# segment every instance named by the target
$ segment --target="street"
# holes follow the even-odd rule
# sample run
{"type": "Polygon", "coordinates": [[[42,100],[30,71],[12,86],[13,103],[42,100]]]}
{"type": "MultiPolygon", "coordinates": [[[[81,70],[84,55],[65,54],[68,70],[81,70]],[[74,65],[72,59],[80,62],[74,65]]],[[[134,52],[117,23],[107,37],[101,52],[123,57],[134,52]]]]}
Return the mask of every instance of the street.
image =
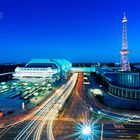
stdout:
{"type": "MultiPolygon", "coordinates": [[[[65,85],[66,86],[61,86],[59,90],[58,90],[53,94],[37,109],[28,115],[30,115],[30,116],[27,121],[25,121],[13,124],[10,126],[3,129],[2,128],[0,134],[0,139],[5,140],[17,140],[21,139],[23,140],[32,139],[37,140],[35,139],[40,139],[41,133],[41,131],[46,121],[48,120],[52,121],[56,117],[59,110],[63,105],[66,99],[68,98],[74,87],[77,79],[77,74],[74,74],[70,79],[65,85]]],[[[51,131],[51,129],[50,129],[47,134],[48,134],[48,139],[51,138],[49,131],[51,131]]]]}

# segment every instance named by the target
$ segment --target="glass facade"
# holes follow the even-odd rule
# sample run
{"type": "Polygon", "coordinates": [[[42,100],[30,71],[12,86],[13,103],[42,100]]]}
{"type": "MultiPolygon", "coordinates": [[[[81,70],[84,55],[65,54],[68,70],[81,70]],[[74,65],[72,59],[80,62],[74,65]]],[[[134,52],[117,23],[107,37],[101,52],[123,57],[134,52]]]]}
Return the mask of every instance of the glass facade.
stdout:
{"type": "Polygon", "coordinates": [[[140,73],[136,72],[121,72],[119,73],[118,74],[118,84],[123,86],[134,87],[139,87],[140,85],[140,73]]]}

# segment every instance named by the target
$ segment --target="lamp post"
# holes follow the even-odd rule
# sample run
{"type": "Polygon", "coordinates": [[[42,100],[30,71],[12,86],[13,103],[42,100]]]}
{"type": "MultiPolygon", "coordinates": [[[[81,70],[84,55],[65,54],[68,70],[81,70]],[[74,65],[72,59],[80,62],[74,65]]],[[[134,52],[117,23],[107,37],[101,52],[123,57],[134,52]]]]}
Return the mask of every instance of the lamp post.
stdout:
{"type": "Polygon", "coordinates": [[[22,107],[23,111],[25,108],[25,104],[26,103],[22,102],[22,107]]]}
{"type": "Polygon", "coordinates": [[[84,137],[83,136],[84,140],[91,140],[91,132],[92,134],[91,126],[87,124],[83,126],[82,129],[82,134],[84,137]]]}

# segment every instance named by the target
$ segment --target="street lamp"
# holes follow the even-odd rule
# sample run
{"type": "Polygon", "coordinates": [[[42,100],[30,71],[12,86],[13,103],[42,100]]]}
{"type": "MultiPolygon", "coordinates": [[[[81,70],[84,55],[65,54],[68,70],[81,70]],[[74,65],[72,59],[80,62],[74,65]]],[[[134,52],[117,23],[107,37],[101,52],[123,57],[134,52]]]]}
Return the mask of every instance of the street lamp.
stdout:
{"type": "Polygon", "coordinates": [[[84,125],[86,126],[83,126],[82,130],[82,134],[87,136],[88,135],[92,134],[91,133],[91,127],[88,125],[84,125]]]}
{"type": "Polygon", "coordinates": [[[81,124],[81,139],[84,140],[93,140],[94,138],[94,134],[95,136],[94,131],[94,124],[90,123],[91,122],[87,123],[87,122],[83,124],[81,124]]]}
{"type": "Polygon", "coordinates": [[[99,109],[98,114],[101,114],[101,111],[99,109]]]}
{"type": "Polygon", "coordinates": [[[77,134],[81,140],[94,140],[94,136],[96,135],[96,130],[94,125],[94,121],[93,123],[92,120],[87,121],[86,119],[84,122],[83,120],[80,124],[79,121],[76,125],[76,128],[77,134]]]}

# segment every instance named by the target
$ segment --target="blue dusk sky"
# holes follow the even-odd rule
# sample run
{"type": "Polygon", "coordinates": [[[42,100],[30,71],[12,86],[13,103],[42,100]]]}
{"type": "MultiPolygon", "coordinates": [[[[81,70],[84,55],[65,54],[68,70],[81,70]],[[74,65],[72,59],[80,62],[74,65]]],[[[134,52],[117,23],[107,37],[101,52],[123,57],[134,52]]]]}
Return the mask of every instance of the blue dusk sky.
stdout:
{"type": "Polygon", "coordinates": [[[119,52],[122,46],[122,22],[123,14],[125,11],[128,21],[127,25],[128,37],[128,49],[130,50],[129,59],[130,62],[140,62],[140,0],[0,0],[0,63],[15,62],[26,62],[33,58],[65,58],[73,62],[120,62],[120,56],[119,52]]]}

